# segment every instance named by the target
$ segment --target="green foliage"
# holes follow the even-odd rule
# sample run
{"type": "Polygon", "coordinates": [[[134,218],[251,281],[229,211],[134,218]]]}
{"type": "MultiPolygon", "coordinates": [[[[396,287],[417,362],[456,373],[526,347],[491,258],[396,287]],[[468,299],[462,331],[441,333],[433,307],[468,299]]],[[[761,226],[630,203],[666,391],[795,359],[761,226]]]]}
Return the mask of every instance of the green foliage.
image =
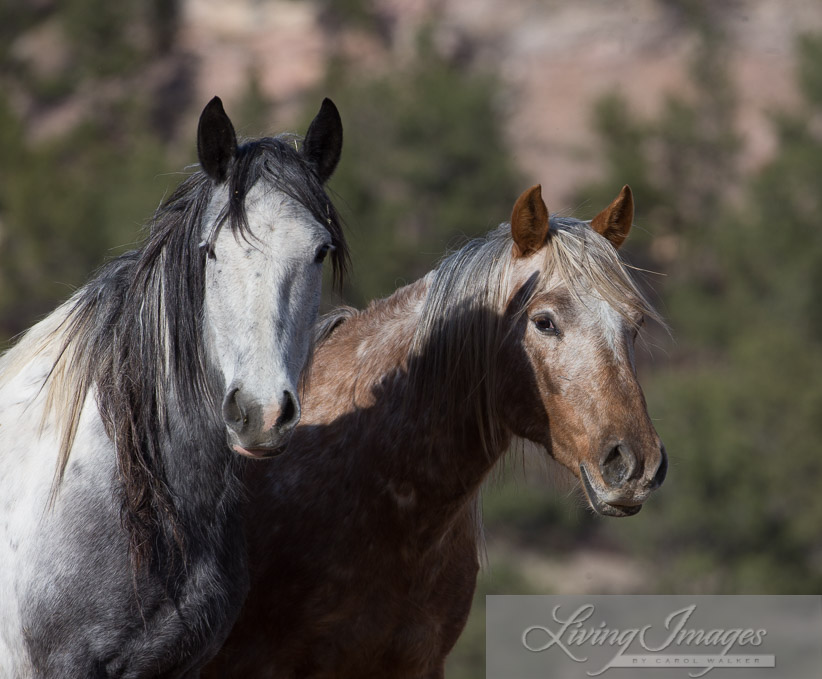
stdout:
{"type": "Polygon", "coordinates": [[[345,142],[343,158],[330,186],[338,196],[337,202],[347,222],[354,266],[352,281],[346,291],[347,300],[358,304],[389,294],[400,285],[416,279],[432,268],[444,252],[445,245],[465,236],[480,235],[508,218],[519,184],[500,132],[500,122],[494,106],[495,81],[491,76],[466,72],[436,56],[432,50],[420,49],[421,56],[393,75],[363,81],[340,63],[332,68],[325,92],[334,99],[344,120],[345,142]]]}
{"type": "Polygon", "coordinates": [[[66,53],[58,72],[45,72],[7,52],[0,53],[8,93],[0,94],[0,346],[70,295],[106,258],[138,240],[140,229],[168,189],[180,179],[163,174],[168,168],[181,165],[181,159],[173,159],[153,125],[151,108],[129,93],[127,87],[111,88],[107,96],[97,99],[92,92],[101,79],[121,78],[148,64],[161,46],[148,38],[153,30],[167,29],[175,13],[141,2],[101,3],[96,0],[73,0],[65,3],[26,10],[2,6],[0,14],[11,22],[3,31],[39,30],[46,23],[64,44],[50,46],[66,53]],[[32,131],[29,119],[19,117],[21,96],[27,112],[43,112],[74,90],[77,105],[88,112],[79,123],[40,141],[32,131]],[[82,81],[84,94],[75,90],[82,81]]]}
{"type": "Polygon", "coordinates": [[[256,137],[269,135],[273,133],[269,128],[271,109],[272,103],[266,96],[262,89],[259,71],[253,67],[249,72],[247,78],[247,86],[239,103],[236,114],[232,114],[237,121],[238,133],[240,137],[256,137]]]}
{"type": "Polygon", "coordinates": [[[47,107],[60,102],[84,86],[93,89],[96,80],[112,81],[136,74],[160,54],[169,50],[178,14],[178,0],[120,0],[114,3],[103,0],[66,0],[60,3],[36,3],[27,8],[24,3],[0,4],[0,37],[6,38],[0,48],[0,58],[4,65],[6,85],[13,84],[37,107],[47,107]],[[15,54],[15,41],[29,29],[39,34],[34,46],[24,50],[25,55],[15,54]]]}
{"type": "Polygon", "coordinates": [[[13,40],[27,30],[36,22],[38,13],[25,3],[14,2],[13,0],[0,0],[0,63],[8,65],[13,40]]]}
{"type": "Polygon", "coordinates": [[[329,25],[345,25],[363,29],[373,32],[379,32],[380,26],[378,11],[373,0],[319,0],[318,4],[324,17],[325,22],[329,25]]]}
{"type": "Polygon", "coordinates": [[[593,513],[581,499],[567,482],[571,475],[560,469],[561,478],[553,478],[557,469],[546,470],[543,458],[548,454],[534,446],[519,460],[513,450],[499,465],[491,479],[485,482],[482,494],[482,506],[483,522],[489,535],[505,535],[507,540],[540,552],[550,553],[572,549],[589,538],[596,532],[599,522],[593,513]]]}
{"type": "MultiPolygon", "coordinates": [[[[0,251],[0,335],[6,339],[25,329],[35,318],[48,312],[58,300],[66,298],[110,255],[138,239],[140,227],[150,216],[153,206],[158,205],[168,184],[177,180],[166,177],[157,181],[158,172],[166,166],[167,160],[161,146],[146,131],[127,125],[121,135],[102,129],[99,123],[89,121],[60,138],[44,144],[28,145],[20,135],[4,134],[0,139],[0,207],[2,211],[2,247],[0,251]]],[[[6,108],[3,113],[10,131],[21,128],[6,108]]]]}
{"type": "Polygon", "coordinates": [[[739,186],[738,153],[742,144],[735,128],[736,101],[733,88],[723,64],[726,56],[715,26],[708,30],[703,28],[702,1],[676,0],[699,29],[700,42],[691,66],[691,74],[696,93],[692,96],[669,95],[659,119],[648,121],[636,119],[623,98],[615,94],[604,97],[595,107],[593,122],[599,136],[607,169],[603,181],[580,190],[576,199],[598,207],[609,203],[620,186],[627,183],[631,186],[638,206],[637,225],[626,246],[627,254],[642,268],[699,279],[707,287],[712,287],[716,275],[710,242],[727,206],[728,197],[739,186]],[[653,251],[652,244],[667,241],[677,252],[677,256],[653,251]]]}
{"type": "Polygon", "coordinates": [[[822,74],[818,66],[822,61],[822,41],[819,36],[805,35],[800,38],[798,48],[800,61],[799,74],[799,82],[808,104],[818,111],[822,107],[822,74]]]}
{"type": "Polygon", "coordinates": [[[75,62],[73,66],[80,71],[79,75],[98,76],[121,74],[128,71],[138,63],[141,46],[139,42],[140,34],[138,28],[144,21],[141,13],[146,4],[137,0],[119,0],[113,3],[106,0],[68,0],[61,11],[66,35],[71,45],[75,62]]]}

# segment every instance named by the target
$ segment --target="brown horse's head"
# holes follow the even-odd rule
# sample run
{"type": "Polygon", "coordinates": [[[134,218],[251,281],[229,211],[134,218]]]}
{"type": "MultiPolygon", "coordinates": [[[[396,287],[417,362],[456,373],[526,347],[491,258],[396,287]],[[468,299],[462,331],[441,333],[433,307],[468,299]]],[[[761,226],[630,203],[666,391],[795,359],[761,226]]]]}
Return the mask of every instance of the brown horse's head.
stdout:
{"type": "Polygon", "coordinates": [[[627,185],[613,203],[590,222],[549,217],[538,185],[523,193],[514,207],[511,221],[512,249],[507,315],[513,325],[507,341],[516,344],[516,350],[500,352],[510,362],[505,380],[504,416],[510,429],[517,435],[543,445],[552,456],[578,476],[590,504],[600,515],[625,516],[637,513],[651,492],[662,484],[667,470],[666,452],[650,420],[635,370],[634,341],[645,316],[657,317],[632,280],[617,254],[633,223],[633,199],[627,185]]]}

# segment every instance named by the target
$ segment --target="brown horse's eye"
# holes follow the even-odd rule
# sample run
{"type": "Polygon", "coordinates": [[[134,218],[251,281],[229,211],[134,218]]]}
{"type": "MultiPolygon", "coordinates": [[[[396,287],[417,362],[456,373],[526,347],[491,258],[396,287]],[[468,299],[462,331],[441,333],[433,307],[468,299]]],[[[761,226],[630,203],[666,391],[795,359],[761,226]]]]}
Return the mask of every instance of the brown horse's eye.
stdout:
{"type": "Polygon", "coordinates": [[[548,314],[541,314],[533,318],[532,321],[539,332],[545,334],[556,335],[560,334],[554,323],[553,319],[548,314]]]}

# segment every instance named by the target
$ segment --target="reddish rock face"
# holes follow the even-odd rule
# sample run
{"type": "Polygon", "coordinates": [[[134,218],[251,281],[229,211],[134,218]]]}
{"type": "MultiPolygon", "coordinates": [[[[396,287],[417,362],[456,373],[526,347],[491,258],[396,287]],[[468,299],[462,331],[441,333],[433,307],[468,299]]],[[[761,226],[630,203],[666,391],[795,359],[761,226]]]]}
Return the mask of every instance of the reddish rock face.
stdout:
{"type": "MultiPolygon", "coordinates": [[[[321,82],[328,57],[341,52],[369,73],[387,71],[413,53],[417,30],[438,10],[433,46],[446,55],[458,56],[467,44],[477,66],[499,71],[507,103],[507,127],[514,157],[528,176],[553,178],[544,196],[550,205],[568,205],[569,192],[582,181],[596,176],[601,158],[591,131],[590,106],[604,93],[619,92],[640,115],[657,112],[668,93],[687,93],[689,64],[696,43],[681,17],[655,0],[622,0],[606,3],[590,0],[568,3],[539,0],[437,0],[382,0],[378,2],[388,40],[384,43],[362,30],[328,25],[315,5],[281,0],[262,4],[247,0],[226,5],[215,0],[184,0],[181,36],[187,49],[197,55],[200,64],[198,88],[204,98],[219,90],[228,100],[241,95],[246,82],[236,74],[257,71],[263,93],[278,103],[278,116],[296,116],[301,95],[321,82]]],[[[775,105],[789,106],[795,101],[793,45],[798,33],[822,28],[822,5],[816,0],[796,0],[788,6],[775,0],[742,0],[722,14],[728,33],[728,57],[732,75],[740,94],[740,126],[746,141],[745,162],[753,168],[767,158],[774,143],[766,112],[775,105]]]]}
{"type": "MultiPolygon", "coordinates": [[[[289,0],[221,2],[217,0],[181,0],[179,24],[172,50],[139,76],[142,90],[162,89],[169,102],[176,89],[165,85],[180,75],[195,78],[195,99],[205,101],[217,91],[230,106],[242,97],[253,73],[264,96],[277,104],[273,127],[295,127],[307,94],[321,83],[330,57],[342,55],[365,75],[393,71],[414,55],[419,27],[434,22],[433,48],[446,55],[498,72],[512,156],[528,176],[553,178],[544,195],[549,205],[572,207],[569,193],[583,181],[597,176],[601,157],[591,130],[591,105],[605,93],[618,92],[638,114],[653,115],[669,93],[687,94],[689,65],[696,43],[681,16],[658,0],[581,0],[572,3],[520,0],[378,0],[381,34],[337,23],[316,4],[289,0]]],[[[822,29],[822,5],[816,0],[743,0],[722,5],[720,13],[727,32],[727,59],[739,96],[739,128],[745,143],[742,167],[755,168],[770,156],[774,141],[767,111],[792,106],[798,99],[794,81],[794,43],[798,34],[822,29]]],[[[81,121],[104,100],[133,85],[108,83],[106,87],[72,96],[45,110],[34,110],[22,96],[14,105],[25,113],[31,138],[58,136],[81,121]]],[[[65,42],[59,26],[44,20],[13,40],[10,52],[35,73],[49,76],[64,63],[65,42]]],[[[252,135],[266,130],[246,130],[252,135]]]]}

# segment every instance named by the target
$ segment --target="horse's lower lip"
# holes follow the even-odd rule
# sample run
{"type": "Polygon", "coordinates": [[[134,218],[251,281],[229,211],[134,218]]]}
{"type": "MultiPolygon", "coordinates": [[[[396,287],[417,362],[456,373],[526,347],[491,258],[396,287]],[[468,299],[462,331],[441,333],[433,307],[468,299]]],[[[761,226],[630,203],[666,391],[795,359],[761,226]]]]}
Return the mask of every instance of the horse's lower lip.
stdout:
{"type": "Polygon", "coordinates": [[[626,517],[636,515],[642,508],[642,504],[627,505],[613,504],[604,501],[599,497],[592,484],[584,465],[580,464],[580,474],[584,492],[592,508],[599,514],[604,516],[619,517],[626,517]]]}
{"type": "Polygon", "coordinates": [[[281,447],[271,447],[247,448],[237,445],[232,446],[234,451],[246,457],[254,459],[262,459],[274,457],[281,453],[284,449],[281,447]]]}

